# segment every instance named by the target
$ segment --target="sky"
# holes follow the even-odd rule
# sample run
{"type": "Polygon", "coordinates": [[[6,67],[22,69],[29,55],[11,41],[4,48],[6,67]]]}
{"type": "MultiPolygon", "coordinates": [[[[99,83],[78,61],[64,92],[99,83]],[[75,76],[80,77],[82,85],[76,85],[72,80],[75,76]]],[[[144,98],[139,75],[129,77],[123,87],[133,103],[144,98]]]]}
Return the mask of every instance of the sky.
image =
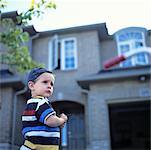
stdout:
{"type": "MultiPolygon", "coordinates": [[[[150,8],[151,4],[150,0],[54,0],[55,4],[56,2],[57,7],[56,9],[52,9],[44,13],[46,14],[39,18],[34,18],[32,23],[37,31],[43,31],[52,30],[71,27],[100,23],[106,23],[107,28],[110,35],[114,34],[114,33],[122,28],[134,26],[132,27],[143,27],[149,30],[151,29],[151,10],[150,8]]],[[[8,3],[7,8],[5,11],[11,11],[16,10],[20,12],[27,10],[29,7],[31,0],[7,0],[8,3]]]]}

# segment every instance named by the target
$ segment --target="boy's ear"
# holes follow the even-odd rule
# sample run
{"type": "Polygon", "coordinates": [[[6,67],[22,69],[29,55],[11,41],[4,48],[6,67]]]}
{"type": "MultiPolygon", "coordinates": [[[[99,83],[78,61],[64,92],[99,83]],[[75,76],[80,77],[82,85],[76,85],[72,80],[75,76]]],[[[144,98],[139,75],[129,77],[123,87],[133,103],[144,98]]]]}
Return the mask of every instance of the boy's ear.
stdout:
{"type": "Polygon", "coordinates": [[[33,81],[29,81],[28,84],[29,89],[32,90],[34,86],[34,82],[33,81]]]}

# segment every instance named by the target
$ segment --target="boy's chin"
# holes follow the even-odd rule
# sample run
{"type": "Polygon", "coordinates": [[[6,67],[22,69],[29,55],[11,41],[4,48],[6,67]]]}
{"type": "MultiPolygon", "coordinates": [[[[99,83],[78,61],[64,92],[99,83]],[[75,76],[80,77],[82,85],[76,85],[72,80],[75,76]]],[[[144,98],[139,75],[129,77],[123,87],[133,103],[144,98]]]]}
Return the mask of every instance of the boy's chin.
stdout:
{"type": "Polygon", "coordinates": [[[44,97],[50,97],[52,95],[50,94],[45,94],[44,97]]]}

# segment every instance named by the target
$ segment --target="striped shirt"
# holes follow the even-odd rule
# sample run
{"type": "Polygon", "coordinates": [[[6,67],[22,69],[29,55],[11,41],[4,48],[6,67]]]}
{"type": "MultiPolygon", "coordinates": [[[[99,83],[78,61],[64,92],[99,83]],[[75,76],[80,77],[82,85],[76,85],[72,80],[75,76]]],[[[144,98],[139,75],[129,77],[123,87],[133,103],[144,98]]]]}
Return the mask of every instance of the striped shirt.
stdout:
{"type": "Polygon", "coordinates": [[[56,113],[52,107],[48,99],[43,97],[35,97],[37,98],[32,98],[27,101],[27,104],[22,116],[22,125],[23,123],[22,133],[25,139],[35,144],[50,145],[59,145],[60,133],[59,127],[50,127],[46,125],[46,120],[49,116],[53,115],[57,114],[56,113]]]}

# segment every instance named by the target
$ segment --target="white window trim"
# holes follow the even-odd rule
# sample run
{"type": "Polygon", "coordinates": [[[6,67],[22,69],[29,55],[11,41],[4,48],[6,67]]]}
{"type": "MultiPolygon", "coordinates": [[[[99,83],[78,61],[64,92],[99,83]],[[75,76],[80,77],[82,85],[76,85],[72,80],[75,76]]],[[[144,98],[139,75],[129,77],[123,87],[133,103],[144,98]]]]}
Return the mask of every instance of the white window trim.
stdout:
{"type": "MultiPolygon", "coordinates": [[[[142,40],[140,40],[140,42],[142,42],[144,47],[146,47],[146,43],[145,43],[145,36],[143,32],[140,31],[142,33],[142,36],[143,37],[142,40]]],[[[146,60],[146,63],[145,64],[148,64],[149,63],[149,60],[147,54],[145,54],[145,60],[146,60]]],[[[135,65],[140,64],[144,65],[144,63],[141,63],[141,62],[137,61],[136,57],[133,58],[136,59],[135,61],[135,65]]],[[[138,41],[139,41],[139,40],[138,41]]]]}
{"type": "Polygon", "coordinates": [[[52,59],[51,61],[52,57],[51,58],[52,54],[52,42],[53,41],[49,40],[48,45],[48,68],[49,70],[53,70],[52,63],[52,59]]]}
{"type": "Polygon", "coordinates": [[[49,40],[48,45],[48,66],[49,70],[54,70],[58,65],[58,35],[55,35],[49,40]],[[53,45],[52,45],[54,40],[55,43],[55,59],[54,57],[55,61],[55,65],[53,66],[51,58],[52,59],[51,55],[52,57],[53,55],[53,45]]]}
{"type": "MultiPolygon", "coordinates": [[[[133,45],[134,41],[138,41],[139,43],[139,41],[143,43],[143,47],[144,45],[146,48],[145,40],[145,36],[143,31],[135,30],[128,30],[130,29],[123,31],[119,33],[115,34],[117,44],[118,54],[118,55],[122,55],[121,54],[120,46],[123,45],[128,44],[130,47],[130,51],[133,47],[133,45]],[[138,40],[140,39],[133,39],[135,40],[131,39],[133,40],[122,41],[124,42],[119,41],[119,36],[122,34],[124,34],[128,32],[134,32],[141,33],[142,37],[142,39],[138,40]]],[[[132,66],[141,65],[141,64],[144,65],[144,64],[145,63],[138,62],[136,59],[136,55],[135,57],[131,58],[132,64],[132,66]]],[[[146,64],[148,64],[148,60],[149,62],[147,55],[145,54],[146,63],[145,64],[146,64]]],[[[120,67],[124,67],[122,63],[120,63],[120,67]]]]}

